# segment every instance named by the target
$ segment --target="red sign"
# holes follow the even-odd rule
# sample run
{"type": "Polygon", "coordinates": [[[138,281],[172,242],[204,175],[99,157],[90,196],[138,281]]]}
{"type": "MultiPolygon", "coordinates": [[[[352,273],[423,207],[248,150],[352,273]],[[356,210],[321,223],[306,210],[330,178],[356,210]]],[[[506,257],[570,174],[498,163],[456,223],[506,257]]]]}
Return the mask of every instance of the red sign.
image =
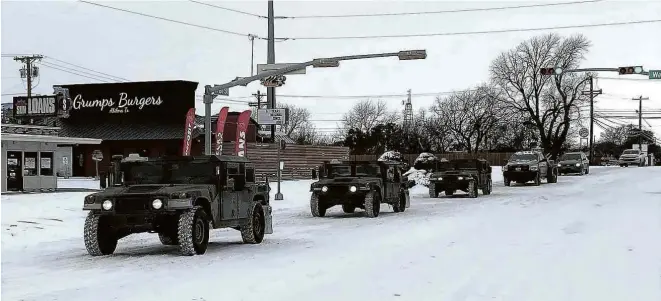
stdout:
{"type": "Polygon", "coordinates": [[[190,156],[191,147],[192,139],[192,134],[195,124],[195,108],[190,108],[187,114],[186,113],[186,118],[184,136],[182,150],[182,156],[190,156]]]}
{"type": "Polygon", "coordinates": [[[244,157],[246,154],[246,133],[248,126],[250,120],[251,110],[246,110],[239,115],[237,119],[237,132],[235,144],[235,149],[234,153],[238,156],[244,157]]]}
{"type": "Polygon", "coordinates": [[[229,109],[229,107],[223,107],[220,111],[218,115],[217,123],[216,136],[216,147],[215,154],[218,155],[222,155],[223,139],[223,134],[226,121],[229,109]]]}

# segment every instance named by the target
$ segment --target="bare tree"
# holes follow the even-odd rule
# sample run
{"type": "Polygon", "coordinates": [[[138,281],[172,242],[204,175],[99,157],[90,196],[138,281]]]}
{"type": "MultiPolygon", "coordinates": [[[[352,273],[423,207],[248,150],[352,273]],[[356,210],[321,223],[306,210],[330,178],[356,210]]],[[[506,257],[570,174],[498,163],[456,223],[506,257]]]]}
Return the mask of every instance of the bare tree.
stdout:
{"type": "Polygon", "coordinates": [[[437,115],[437,119],[442,120],[441,127],[445,127],[453,138],[454,142],[464,149],[469,152],[476,152],[488,148],[488,138],[500,123],[501,108],[500,103],[497,99],[499,96],[496,90],[492,87],[485,85],[481,85],[475,89],[453,93],[445,98],[438,98],[431,110],[437,115]]]}
{"type": "Polygon", "coordinates": [[[390,122],[397,122],[399,119],[399,115],[395,112],[389,111],[386,102],[381,100],[376,101],[370,100],[364,100],[355,104],[350,111],[343,116],[341,125],[344,131],[351,129],[358,129],[364,132],[368,132],[378,124],[384,124],[390,122]]]}
{"type": "Polygon", "coordinates": [[[586,99],[581,93],[587,82],[588,74],[567,73],[555,76],[541,76],[540,67],[560,67],[564,69],[570,69],[577,68],[582,61],[590,46],[589,42],[583,35],[578,35],[567,38],[563,38],[556,34],[548,34],[541,36],[535,37],[502,54],[493,61],[490,67],[491,78],[493,82],[501,91],[505,103],[512,108],[528,117],[538,131],[541,142],[541,146],[553,156],[557,156],[566,140],[572,121],[577,118],[579,105],[586,99]]]}
{"type": "Polygon", "coordinates": [[[279,103],[277,107],[289,110],[289,116],[288,121],[286,125],[280,127],[280,129],[285,135],[290,136],[294,133],[298,131],[305,131],[305,128],[309,128],[313,126],[310,122],[310,118],[311,112],[306,108],[298,107],[292,104],[284,103],[279,103]]]}

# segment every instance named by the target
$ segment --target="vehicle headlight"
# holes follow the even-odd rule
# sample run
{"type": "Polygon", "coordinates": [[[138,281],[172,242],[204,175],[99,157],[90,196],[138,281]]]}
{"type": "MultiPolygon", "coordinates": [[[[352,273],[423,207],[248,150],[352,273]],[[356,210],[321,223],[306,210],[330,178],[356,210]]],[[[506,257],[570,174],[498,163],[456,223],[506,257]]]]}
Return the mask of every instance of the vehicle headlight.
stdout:
{"type": "Polygon", "coordinates": [[[355,186],[351,186],[350,189],[351,192],[356,192],[357,191],[357,187],[355,186]]]}
{"type": "Polygon", "coordinates": [[[152,206],[154,209],[158,209],[162,208],[163,204],[161,199],[154,199],[152,202],[152,206]]]}
{"type": "Polygon", "coordinates": [[[559,163],[556,165],[559,167],[561,167],[561,164],[559,163]]]}
{"type": "Polygon", "coordinates": [[[576,163],[575,165],[576,167],[580,167],[582,165],[580,163],[576,163]]]}
{"type": "Polygon", "coordinates": [[[323,186],[321,189],[322,192],[327,192],[328,191],[328,187],[327,186],[323,186]]]}
{"type": "Polygon", "coordinates": [[[530,170],[534,170],[533,171],[538,169],[538,166],[534,165],[532,166],[530,166],[530,170]]]}
{"type": "Polygon", "coordinates": [[[102,208],[105,210],[111,210],[113,206],[113,205],[112,201],[108,200],[104,200],[102,204],[102,208]]]}
{"type": "Polygon", "coordinates": [[[438,177],[438,180],[443,180],[443,178],[442,177],[438,177]]]}
{"type": "Polygon", "coordinates": [[[461,177],[461,176],[456,179],[461,180],[465,179],[463,178],[465,177],[461,177]]]}

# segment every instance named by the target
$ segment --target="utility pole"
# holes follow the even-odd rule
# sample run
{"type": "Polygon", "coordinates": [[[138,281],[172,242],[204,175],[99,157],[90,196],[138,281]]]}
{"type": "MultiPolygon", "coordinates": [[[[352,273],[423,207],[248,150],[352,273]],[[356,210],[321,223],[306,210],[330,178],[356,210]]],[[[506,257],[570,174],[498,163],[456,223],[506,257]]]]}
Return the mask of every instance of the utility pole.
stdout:
{"type": "Polygon", "coordinates": [[[33,55],[31,56],[20,56],[14,57],[14,61],[19,61],[25,64],[25,66],[19,70],[21,78],[26,78],[27,82],[27,98],[31,97],[32,93],[32,78],[38,76],[38,68],[33,66],[33,62],[43,59],[43,55],[33,55]]]}
{"type": "Polygon", "coordinates": [[[251,34],[248,35],[250,42],[251,40],[251,63],[250,72],[251,76],[254,76],[254,40],[256,36],[251,34]]]}
{"type": "Polygon", "coordinates": [[[408,131],[412,124],[413,119],[412,98],[411,90],[410,88],[407,92],[407,100],[404,102],[403,100],[404,106],[405,104],[403,126],[405,131],[408,131]]]}
{"type": "Polygon", "coordinates": [[[250,103],[249,106],[254,107],[257,109],[256,114],[258,121],[259,119],[259,109],[262,109],[262,97],[265,95],[260,93],[262,92],[259,90],[255,93],[251,95],[255,97],[256,97],[257,102],[255,103],[250,103]]]}
{"type": "Polygon", "coordinates": [[[638,140],[639,150],[643,151],[642,150],[642,139],[643,135],[642,124],[642,101],[645,100],[649,100],[649,98],[647,97],[643,97],[642,95],[637,98],[632,98],[632,100],[638,100],[639,102],[639,107],[638,111],[639,117],[639,127],[638,140]]]}
{"type": "MultiPolygon", "coordinates": [[[[275,50],[274,21],[274,5],[273,0],[268,0],[268,30],[267,53],[267,64],[275,64],[275,50]]],[[[268,108],[272,109],[276,108],[276,104],[275,87],[267,87],[267,94],[268,108]]],[[[271,139],[274,144],[275,142],[275,125],[271,125],[271,139]]]]}
{"type": "Polygon", "coordinates": [[[602,94],[602,89],[594,91],[594,80],[591,75],[588,80],[590,81],[590,87],[589,91],[582,91],[582,95],[589,95],[590,99],[590,127],[589,150],[589,161],[591,165],[593,162],[593,153],[594,131],[594,96],[602,94]]]}

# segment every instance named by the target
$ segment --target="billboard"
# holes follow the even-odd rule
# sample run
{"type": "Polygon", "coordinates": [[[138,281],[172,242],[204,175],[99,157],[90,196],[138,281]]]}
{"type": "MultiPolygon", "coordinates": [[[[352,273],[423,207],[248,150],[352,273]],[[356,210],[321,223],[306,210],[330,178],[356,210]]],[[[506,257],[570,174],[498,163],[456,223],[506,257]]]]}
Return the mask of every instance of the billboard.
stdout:
{"type": "Polygon", "coordinates": [[[187,112],[191,107],[195,107],[195,93],[198,83],[187,81],[156,81],[152,82],[133,82],[63,85],[58,86],[69,90],[69,104],[67,122],[83,124],[87,123],[120,121],[125,122],[136,122],[183,123],[187,112]]]}

